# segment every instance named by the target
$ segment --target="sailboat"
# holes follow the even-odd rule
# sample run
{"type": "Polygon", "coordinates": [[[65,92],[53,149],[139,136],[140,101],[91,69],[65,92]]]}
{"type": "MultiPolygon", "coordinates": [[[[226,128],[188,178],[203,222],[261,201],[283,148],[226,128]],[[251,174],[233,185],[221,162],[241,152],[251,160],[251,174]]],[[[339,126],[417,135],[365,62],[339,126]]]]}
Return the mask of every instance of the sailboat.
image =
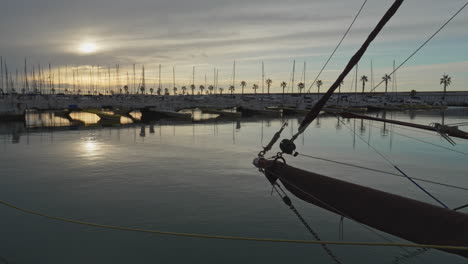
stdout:
{"type": "MultiPolygon", "coordinates": [[[[281,188],[280,183],[291,193],[302,200],[349,219],[387,233],[421,245],[439,245],[441,250],[468,258],[468,214],[457,211],[468,206],[466,205],[451,209],[419,185],[396,165],[392,164],[401,174],[441,205],[439,206],[340,180],[312,172],[307,171],[288,165],[283,155],[288,154],[294,156],[298,155],[294,141],[318,115],[341,82],[359,61],[372,41],[396,12],[404,0],[396,0],[392,5],[361,47],[351,59],[339,77],[305,117],[300,126],[297,133],[290,139],[283,139],[279,146],[282,151],[272,158],[266,159],[265,155],[279,139],[284,126],[276,133],[268,145],[263,148],[254,160],[254,164],[266,177],[276,191],[282,196],[283,200],[299,217],[302,222],[308,227],[292,205],[291,201],[285,192],[281,193],[277,188],[281,188]]],[[[441,131],[448,136],[458,136],[464,138],[468,134],[458,131],[441,131]]],[[[328,248],[323,245],[328,254],[334,259],[336,263],[340,263],[328,248]]],[[[308,228],[311,233],[317,237],[312,230],[308,228]]],[[[435,125],[432,130],[437,130],[435,125]]]]}

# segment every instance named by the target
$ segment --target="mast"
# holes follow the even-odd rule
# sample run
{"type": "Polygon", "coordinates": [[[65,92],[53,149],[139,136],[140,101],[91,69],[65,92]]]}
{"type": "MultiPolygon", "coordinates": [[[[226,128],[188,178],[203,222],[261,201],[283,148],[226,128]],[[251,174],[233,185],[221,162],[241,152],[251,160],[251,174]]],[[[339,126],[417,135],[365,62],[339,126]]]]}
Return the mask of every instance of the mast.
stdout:
{"type": "Polygon", "coordinates": [[[371,90],[374,89],[374,85],[373,70],[373,62],[371,59],[371,90]]]}
{"type": "Polygon", "coordinates": [[[303,82],[305,88],[306,86],[306,61],[304,61],[303,74],[303,82]]]}
{"type": "Polygon", "coordinates": [[[61,78],[60,69],[60,65],[58,68],[58,77],[57,92],[58,92],[61,86],[61,78]]]}
{"type": "Polygon", "coordinates": [[[0,88],[2,92],[2,93],[7,92],[4,90],[3,81],[3,58],[4,57],[0,56],[0,88]]]}
{"type": "Polygon", "coordinates": [[[49,89],[49,94],[51,93],[52,87],[52,79],[51,66],[50,62],[48,66],[49,68],[48,75],[49,83],[48,81],[49,89]]]}
{"type": "Polygon", "coordinates": [[[175,82],[175,66],[173,66],[173,88],[175,88],[176,87],[175,82]]]}
{"type": "Polygon", "coordinates": [[[293,62],[293,66],[292,79],[291,92],[292,94],[295,92],[293,92],[295,84],[295,59],[293,62]]]}
{"type": "Polygon", "coordinates": [[[135,94],[136,89],[135,91],[135,64],[133,64],[133,91],[135,94]]]}
{"type": "Polygon", "coordinates": [[[264,69],[264,61],[262,61],[262,94],[264,94],[264,81],[265,83],[264,76],[265,78],[264,69]]]}
{"type": "Polygon", "coordinates": [[[108,66],[108,94],[110,94],[111,88],[110,79],[111,81],[111,73],[110,66],[108,66]]]}
{"type": "MultiPolygon", "coordinates": [[[[158,88],[161,89],[161,64],[159,64],[159,81],[158,88]]],[[[174,71],[173,74],[174,76],[174,71]]]]}
{"type": "Polygon", "coordinates": [[[216,69],[214,66],[213,77],[213,84],[214,92],[216,95],[216,89],[217,91],[216,84],[216,69]]]}
{"type": "Polygon", "coordinates": [[[144,89],[146,88],[145,85],[145,68],[143,64],[142,69],[142,86],[143,88],[142,94],[145,94],[145,90],[144,89]]]}
{"type": "Polygon", "coordinates": [[[235,85],[236,71],[236,63],[234,59],[233,70],[233,84],[232,84],[234,87],[235,89],[235,85]]]}
{"type": "Polygon", "coordinates": [[[195,85],[195,80],[194,82],[195,78],[195,66],[193,66],[192,82],[192,85],[195,85]]]}
{"type": "Polygon", "coordinates": [[[24,88],[29,94],[29,84],[28,79],[27,66],[27,62],[25,57],[24,63],[25,61],[24,66],[24,88]]]}
{"type": "Polygon", "coordinates": [[[358,64],[357,62],[355,69],[355,101],[357,101],[357,95],[358,79],[358,64]]]}

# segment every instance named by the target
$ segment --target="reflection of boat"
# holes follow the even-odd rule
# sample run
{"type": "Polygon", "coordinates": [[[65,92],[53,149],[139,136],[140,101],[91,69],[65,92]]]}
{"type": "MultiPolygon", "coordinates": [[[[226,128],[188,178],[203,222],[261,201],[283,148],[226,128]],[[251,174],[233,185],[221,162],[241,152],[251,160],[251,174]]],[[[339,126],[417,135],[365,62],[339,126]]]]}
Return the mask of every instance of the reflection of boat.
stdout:
{"type": "Polygon", "coordinates": [[[209,108],[200,108],[200,110],[204,113],[212,114],[216,114],[222,117],[230,117],[237,118],[242,116],[242,114],[241,112],[237,112],[227,111],[217,109],[209,108]]]}
{"type": "Polygon", "coordinates": [[[253,116],[257,115],[268,116],[280,116],[281,114],[281,112],[277,110],[263,109],[257,109],[251,108],[239,107],[238,106],[237,111],[242,113],[242,116],[253,116]]]}

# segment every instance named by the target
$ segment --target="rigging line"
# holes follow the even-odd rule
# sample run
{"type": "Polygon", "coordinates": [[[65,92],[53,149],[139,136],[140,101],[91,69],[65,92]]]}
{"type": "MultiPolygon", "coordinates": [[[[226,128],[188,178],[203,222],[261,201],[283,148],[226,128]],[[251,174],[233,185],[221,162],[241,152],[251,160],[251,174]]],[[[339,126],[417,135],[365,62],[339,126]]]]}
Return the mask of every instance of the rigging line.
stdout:
{"type": "Polygon", "coordinates": [[[371,148],[380,156],[383,158],[390,164],[398,171],[410,181],[425,193],[441,205],[446,208],[448,208],[445,204],[438,199],[416,182],[404,172],[393,162],[390,159],[380,152],[363,138],[359,135],[342,121],[343,120],[340,120],[338,116],[336,116],[340,122],[350,130],[356,136],[357,136],[371,148]]]}
{"type": "MultiPolygon", "coordinates": [[[[281,176],[277,174],[270,171],[267,172],[270,173],[277,177],[279,179],[285,182],[304,194],[321,203],[334,211],[343,217],[345,217],[351,220],[365,229],[366,229],[381,239],[391,243],[395,243],[392,239],[387,237],[382,234],[381,234],[372,228],[355,220],[344,213],[337,209],[333,206],[325,202],[313,195],[294,184],[285,179],[281,176]]],[[[410,251],[402,247],[400,247],[401,250],[406,252],[407,253],[411,252],[410,251]]]]}
{"type": "MultiPolygon", "coordinates": [[[[380,173],[394,176],[399,177],[405,177],[399,174],[385,171],[371,168],[353,164],[349,163],[342,162],[324,158],[302,154],[298,154],[298,156],[302,156],[318,160],[334,163],[342,165],[347,166],[353,167],[366,170],[380,173]]],[[[429,183],[442,186],[458,189],[468,191],[468,188],[464,187],[456,186],[438,182],[419,178],[413,177],[411,177],[415,180],[429,183]]]]}
{"type": "Polygon", "coordinates": [[[364,7],[368,0],[365,0],[361,6],[358,12],[355,16],[351,23],[344,34],[339,42],[327,60],[312,83],[311,84],[308,89],[307,92],[308,94],[310,91],[310,90],[316,82],[325,68],[328,64],[334,55],[351,29],[353,25],[359,16],[364,7]]]}
{"type": "MultiPolygon", "coordinates": [[[[393,131],[392,133],[396,134],[400,136],[415,140],[420,142],[435,146],[441,148],[454,152],[460,154],[468,156],[468,153],[450,148],[440,145],[427,141],[413,137],[409,136],[393,131]]],[[[382,127],[379,127],[372,125],[369,123],[368,125],[373,127],[376,128],[380,129],[382,127]]]]}
{"type": "Polygon", "coordinates": [[[335,81],[326,92],[303,119],[298,129],[298,131],[289,141],[292,143],[299,135],[303,133],[310,124],[318,116],[325,105],[334,92],[356,64],[357,64],[373,41],[398,10],[402,4],[404,0],[395,0],[394,2],[382,17],[375,27],[370,33],[364,42],[358,50],[354,54],[349,61],[343,70],[335,81]]]}
{"type": "MultiPolygon", "coordinates": [[[[437,30],[421,45],[407,58],[396,68],[388,75],[391,76],[401,67],[415,55],[420,50],[433,38],[448,24],[468,5],[468,2],[466,2],[461,8],[437,30]]],[[[375,86],[369,93],[371,93],[385,81],[386,80],[383,80],[375,86]]]]}
{"type": "MultiPolygon", "coordinates": [[[[273,189],[274,189],[280,198],[282,198],[283,202],[289,207],[298,218],[304,226],[309,232],[317,241],[321,241],[321,240],[317,232],[312,229],[312,228],[303,217],[295,207],[292,203],[291,199],[288,196],[285,192],[278,184],[272,183],[273,189]],[[278,191],[278,187],[280,189],[283,194],[283,195],[278,191]]],[[[328,247],[327,245],[321,245],[323,249],[329,256],[332,260],[338,264],[341,264],[341,262],[335,255],[328,247]]]]}
{"type": "Polygon", "coordinates": [[[460,206],[453,209],[455,211],[457,211],[468,207],[468,204],[465,205],[461,206],[460,206]]]}
{"type": "Polygon", "coordinates": [[[0,205],[1,205],[26,213],[46,218],[69,223],[94,227],[98,228],[145,233],[174,236],[183,237],[202,238],[209,239],[230,240],[260,242],[285,243],[302,244],[317,244],[336,245],[359,246],[379,246],[390,247],[425,248],[460,250],[468,251],[468,247],[462,246],[434,245],[403,243],[384,243],[362,242],[326,241],[302,240],[280,239],[263,238],[253,237],[242,237],[228,236],[212,235],[188,233],[171,232],[165,231],[144,229],[138,228],[133,228],[101,224],[76,220],[53,216],[38,212],[18,207],[0,200],[0,205]]]}

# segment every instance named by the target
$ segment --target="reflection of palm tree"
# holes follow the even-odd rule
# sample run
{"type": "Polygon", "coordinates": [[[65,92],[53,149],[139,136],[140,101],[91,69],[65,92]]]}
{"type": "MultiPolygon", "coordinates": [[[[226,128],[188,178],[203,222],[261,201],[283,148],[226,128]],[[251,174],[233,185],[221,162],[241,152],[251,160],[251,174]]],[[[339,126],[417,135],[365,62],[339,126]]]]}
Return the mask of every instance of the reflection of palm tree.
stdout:
{"type": "Polygon", "coordinates": [[[299,92],[299,94],[302,94],[302,91],[305,87],[304,83],[301,82],[297,84],[299,92]]]}
{"type": "Polygon", "coordinates": [[[272,80],[268,78],[265,82],[266,82],[267,86],[267,91],[269,95],[270,93],[270,89],[272,82],[272,80]]]}
{"type": "Polygon", "coordinates": [[[280,85],[282,88],[283,98],[284,96],[285,88],[287,87],[287,83],[283,81],[280,85]]]}
{"type": "Polygon", "coordinates": [[[362,83],[362,93],[364,93],[365,89],[365,84],[368,80],[368,77],[366,75],[362,75],[360,80],[362,83]]]}
{"type": "Polygon", "coordinates": [[[387,93],[388,83],[391,79],[390,75],[386,74],[381,78],[385,81],[385,94],[387,93]]]}
{"type": "Polygon", "coordinates": [[[245,81],[241,81],[241,85],[242,89],[241,93],[243,96],[244,92],[244,87],[246,86],[246,82],[245,81]]]}
{"type": "Polygon", "coordinates": [[[442,85],[443,83],[444,87],[444,88],[442,100],[445,100],[446,89],[451,83],[451,77],[449,75],[445,74],[444,74],[440,80],[440,84],[442,85]]]}
{"type": "Polygon", "coordinates": [[[254,90],[254,94],[257,94],[257,92],[256,92],[258,88],[258,85],[257,84],[253,84],[252,89],[254,90]]]}

